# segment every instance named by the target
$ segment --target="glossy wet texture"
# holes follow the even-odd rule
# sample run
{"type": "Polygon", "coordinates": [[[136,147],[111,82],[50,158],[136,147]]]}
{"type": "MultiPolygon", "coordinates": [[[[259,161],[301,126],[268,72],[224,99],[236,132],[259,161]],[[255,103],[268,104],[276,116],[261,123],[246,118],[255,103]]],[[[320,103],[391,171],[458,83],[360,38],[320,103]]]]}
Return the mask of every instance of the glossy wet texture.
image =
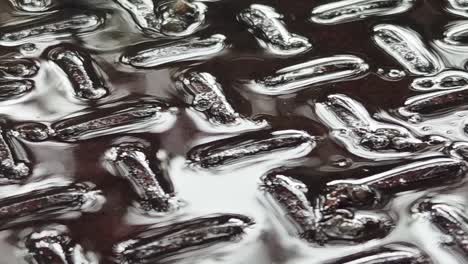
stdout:
{"type": "Polygon", "coordinates": [[[81,0],[5,0],[0,2],[0,237],[0,264],[183,263],[223,264],[420,263],[453,264],[468,263],[468,186],[466,181],[468,154],[468,63],[468,2],[463,0],[297,0],[293,1],[239,0],[81,0]]]}

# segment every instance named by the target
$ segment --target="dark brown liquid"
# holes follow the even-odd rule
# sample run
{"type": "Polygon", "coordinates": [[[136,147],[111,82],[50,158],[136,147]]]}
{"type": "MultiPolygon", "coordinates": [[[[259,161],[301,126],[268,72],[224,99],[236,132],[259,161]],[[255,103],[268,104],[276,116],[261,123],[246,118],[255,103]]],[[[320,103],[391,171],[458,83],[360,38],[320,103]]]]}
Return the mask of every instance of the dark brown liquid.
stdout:
{"type": "MultiPolygon", "coordinates": [[[[450,50],[439,44],[448,23],[464,19],[444,11],[445,1],[430,0],[418,1],[411,10],[402,14],[370,18],[336,25],[320,25],[308,21],[312,8],[331,1],[263,1],[231,0],[207,1],[206,27],[191,35],[204,38],[217,34],[225,35],[229,48],[221,54],[194,62],[176,62],[149,69],[136,69],[120,62],[120,57],[130,46],[154,40],[141,32],[128,12],[118,4],[111,1],[62,1],[57,10],[85,10],[107,13],[107,20],[104,25],[89,33],[72,33],[66,36],[32,40],[38,48],[31,52],[24,51],[24,46],[6,45],[0,48],[0,55],[7,57],[29,57],[37,59],[42,67],[34,78],[36,88],[24,97],[0,102],[0,111],[8,130],[22,122],[53,123],[84,109],[93,109],[97,102],[80,100],[70,95],[75,87],[68,82],[69,76],[49,60],[45,51],[60,43],[70,43],[88,52],[99,66],[97,73],[110,91],[98,104],[150,96],[181,108],[174,126],[161,133],[146,132],[145,128],[103,135],[95,138],[66,143],[57,138],[35,143],[22,139],[34,170],[27,184],[51,179],[75,182],[90,181],[102,191],[107,201],[100,211],[84,214],[78,218],[57,220],[45,218],[20,224],[0,232],[1,263],[26,263],[19,247],[21,234],[49,223],[59,223],[67,226],[73,239],[87,251],[96,253],[100,263],[112,263],[113,245],[130,238],[146,225],[165,225],[216,213],[241,214],[251,217],[255,222],[239,242],[229,242],[215,251],[190,251],[172,263],[292,263],[322,263],[391,243],[410,243],[426,253],[434,263],[468,263],[465,253],[440,244],[448,240],[429,220],[412,212],[415,202],[429,194],[435,196],[443,194],[467,203],[467,185],[458,181],[436,185],[424,182],[411,189],[389,195],[387,204],[375,211],[390,214],[395,226],[385,237],[355,242],[330,242],[322,246],[299,238],[283,208],[274,206],[260,186],[261,178],[272,169],[283,167],[283,174],[305,183],[310,191],[306,194],[310,200],[323,191],[325,183],[342,179],[360,179],[429,157],[447,156],[440,150],[429,147],[402,157],[386,159],[359,156],[359,149],[353,154],[330,136],[330,130],[315,113],[315,103],[324,101],[330,94],[344,94],[362,104],[370,115],[392,116],[385,121],[397,125],[395,112],[409,97],[421,93],[408,88],[415,77],[410,74],[390,81],[377,72],[382,68],[386,73],[391,69],[404,70],[400,64],[372,42],[372,27],[384,23],[408,27],[420,34],[424,42],[437,52],[448,69],[464,69],[468,56],[463,47],[450,50]],[[184,109],[185,105],[175,86],[175,74],[188,69],[212,74],[222,86],[225,96],[237,112],[244,117],[268,121],[272,131],[289,129],[302,130],[320,138],[320,144],[302,159],[285,160],[278,154],[265,163],[251,163],[233,168],[195,168],[186,164],[185,155],[195,145],[237,135],[226,128],[221,134],[201,130],[184,109]],[[144,215],[134,208],[133,202],[138,198],[126,179],[112,175],[103,165],[103,156],[109,148],[123,141],[138,142],[147,148],[150,163],[158,149],[166,150],[170,157],[169,176],[172,180],[176,196],[184,203],[175,212],[154,216],[144,215]],[[359,79],[314,86],[289,95],[272,96],[258,94],[244,87],[241,80],[257,80],[273,74],[276,70],[317,58],[350,53],[363,59],[370,65],[369,74],[359,79]],[[309,51],[295,56],[277,56],[267,53],[236,17],[241,11],[255,3],[273,7],[282,14],[288,30],[308,38],[313,46],[309,51]]],[[[413,123],[401,117],[399,125],[421,138],[425,136],[443,136],[450,142],[466,141],[467,136],[463,129],[467,112],[463,103],[445,112],[424,116],[422,122],[413,123]]],[[[0,24],[8,26],[29,20],[33,15],[13,10],[6,0],[0,3],[0,24]]],[[[17,189],[17,185],[0,186],[0,196],[11,196],[17,189]]],[[[60,13],[48,12],[49,16],[65,16],[60,13]]]]}

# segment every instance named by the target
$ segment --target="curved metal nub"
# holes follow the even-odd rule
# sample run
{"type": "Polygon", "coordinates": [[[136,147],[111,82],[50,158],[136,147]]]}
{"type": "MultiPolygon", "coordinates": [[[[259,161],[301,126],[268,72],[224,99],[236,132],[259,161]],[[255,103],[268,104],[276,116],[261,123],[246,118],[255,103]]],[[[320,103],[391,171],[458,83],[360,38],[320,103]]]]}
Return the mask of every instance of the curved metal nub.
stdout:
{"type": "Polygon", "coordinates": [[[449,70],[441,72],[437,75],[429,77],[423,77],[414,79],[410,86],[414,90],[422,92],[435,91],[439,91],[448,90],[466,87],[468,84],[468,73],[464,71],[458,70],[449,70]]]}
{"type": "Polygon", "coordinates": [[[158,27],[156,16],[154,12],[154,0],[114,0],[119,4],[131,15],[137,25],[143,30],[147,32],[155,31],[158,27]]]}
{"type": "Polygon", "coordinates": [[[189,251],[193,251],[224,242],[228,242],[239,239],[244,233],[246,229],[254,224],[254,221],[249,217],[243,215],[231,214],[216,214],[179,222],[165,226],[153,228],[135,236],[114,246],[114,253],[118,262],[124,264],[149,264],[154,263],[163,259],[189,251]]]}
{"type": "Polygon", "coordinates": [[[269,126],[268,122],[264,120],[255,120],[243,116],[235,110],[225,95],[221,85],[212,74],[205,72],[200,72],[188,70],[180,73],[174,76],[175,81],[178,92],[189,108],[187,112],[194,120],[198,124],[201,129],[213,130],[230,133],[236,133],[243,131],[259,130],[269,126]],[[202,122],[197,122],[200,117],[202,122]]]}
{"type": "Polygon", "coordinates": [[[298,235],[309,242],[323,245],[330,241],[338,241],[359,242],[385,237],[393,227],[392,221],[386,214],[366,214],[344,210],[333,210],[323,207],[326,203],[319,203],[323,197],[313,198],[314,204],[310,203],[308,199],[307,187],[301,182],[290,177],[277,174],[270,174],[263,178],[263,187],[268,193],[282,208],[287,218],[291,220],[296,227],[298,235]]]}
{"type": "Polygon", "coordinates": [[[359,156],[372,159],[393,159],[408,156],[414,153],[434,144],[430,139],[424,140],[413,135],[409,130],[402,126],[377,121],[372,118],[369,113],[362,104],[344,94],[334,94],[328,96],[324,102],[316,103],[315,108],[317,114],[321,121],[330,127],[332,135],[351,152],[359,156]]]}
{"type": "Polygon", "coordinates": [[[25,258],[32,261],[29,263],[42,264],[48,264],[52,263],[57,264],[97,264],[92,260],[90,260],[83,250],[83,248],[73,240],[65,226],[57,225],[45,227],[28,235],[25,239],[24,243],[27,250],[28,250],[28,254],[25,258]]]}
{"type": "Polygon", "coordinates": [[[178,89],[184,94],[185,101],[195,110],[205,114],[209,121],[215,124],[222,124],[224,125],[235,124],[239,122],[240,115],[234,110],[226,98],[220,85],[214,76],[205,72],[188,72],[178,77],[176,85],[178,89]]]}
{"type": "MultiPolygon", "coordinates": [[[[102,195],[100,190],[97,190],[93,184],[85,182],[81,183],[71,184],[67,186],[51,186],[37,189],[37,186],[31,186],[34,190],[10,196],[0,200],[0,228],[2,229],[25,223],[44,219],[57,218],[77,217],[83,212],[99,210],[105,201],[105,199],[102,195]]],[[[29,188],[29,185],[24,188],[29,188]]]]}
{"type": "Polygon", "coordinates": [[[281,130],[283,131],[263,132],[264,131],[247,133],[240,136],[220,140],[197,146],[191,149],[187,155],[188,160],[201,167],[206,168],[223,166],[227,165],[238,164],[242,162],[257,162],[266,160],[273,155],[275,160],[284,160],[302,157],[308,154],[317,144],[317,139],[311,136],[307,133],[303,131],[293,130],[281,130]]]}
{"type": "Polygon", "coordinates": [[[434,225],[445,235],[452,237],[454,241],[453,245],[457,247],[464,255],[468,254],[468,218],[466,208],[460,204],[440,202],[433,198],[424,198],[417,206],[417,210],[421,213],[428,215],[434,225]]]}
{"type": "Polygon", "coordinates": [[[321,212],[317,212],[309,201],[306,195],[308,191],[306,185],[301,182],[284,175],[274,174],[270,174],[262,179],[262,187],[284,210],[288,217],[294,221],[298,231],[299,236],[306,238],[314,238],[318,228],[318,222],[321,218],[321,212]]]}
{"type": "Polygon", "coordinates": [[[82,51],[77,48],[70,45],[58,45],[49,50],[48,54],[48,58],[58,65],[67,76],[74,89],[76,97],[85,100],[97,100],[105,97],[108,93],[108,89],[104,84],[103,78],[96,69],[99,69],[96,63],[89,54],[82,51]]]}
{"type": "Polygon", "coordinates": [[[32,80],[23,79],[25,80],[0,80],[0,101],[4,101],[11,100],[21,97],[27,94],[32,91],[35,87],[35,82],[32,80]]]}
{"type": "Polygon", "coordinates": [[[216,34],[206,38],[194,38],[181,40],[176,42],[172,42],[163,44],[157,43],[145,43],[132,47],[123,54],[120,60],[123,63],[136,68],[152,68],[173,63],[197,60],[203,59],[217,55],[223,51],[227,47],[225,35],[216,34]]]}
{"type": "Polygon", "coordinates": [[[88,12],[83,12],[81,13],[71,13],[73,14],[64,13],[60,15],[52,14],[24,23],[0,28],[0,43],[9,45],[22,43],[33,42],[36,40],[41,40],[52,38],[56,38],[64,35],[85,33],[96,30],[104,24],[106,19],[105,14],[88,12]]]}
{"type": "Polygon", "coordinates": [[[32,172],[31,164],[29,162],[28,158],[23,156],[25,152],[23,148],[22,150],[22,145],[17,141],[12,133],[1,128],[0,129],[0,184],[6,184],[19,183],[25,180],[32,172]]]}
{"type": "Polygon", "coordinates": [[[461,21],[457,22],[451,23],[446,26],[447,30],[443,33],[444,37],[442,40],[444,43],[449,45],[462,47],[467,45],[468,43],[468,23],[465,21],[461,21]]]}
{"type": "Polygon", "coordinates": [[[375,42],[379,47],[396,60],[412,74],[424,76],[437,74],[443,69],[443,61],[423,43],[418,33],[410,29],[399,26],[388,24],[381,24],[374,27],[374,34],[373,38],[375,42]]]}
{"type": "Polygon", "coordinates": [[[277,71],[272,75],[255,81],[250,88],[256,92],[269,95],[278,95],[294,93],[306,89],[321,85],[357,79],[364,77],[368,72],[369,66],[365,61],[360,58],[353,55],[337,55],[333,56],[320,58],[281,69],[277,71]]]}
{"type": "Polygon", "coordinates": [[[278,14],[274,8],[267,6],[258,4],[254,4],[242,11],[238,15],[238,20],[246,25],[248,29],[256,38],[259,43],[269,52],[278,55],[296,55],[307,51],[312,48],[312,45],[307,38],[296,34],[290,33],[286,28],[282,20],[282,15],[278,14]]]}
{"type": "Polygon", "coordinates": [[[334,210],[346,208],[369,209],[374,209],[384,207],[386,200],[381,196],[388,195],[393,195],[400,192],[415,190],[423,188],[433,188],[461,181],[465,177],[468,170],[466,163],[458,159],[446,158],[433,158],[428,160],[415,162],[392,169],[381,173],[355,180],[337,180],[328,183],[324,196],[323,207],[328,210],[332,209],[334,210]]]}
{"type": "Polygon", "coordinates": [[[141,29],[145,33],[150,35],[161,34],[169,36],[188,36],[201,29],[205,22],[205,17],[207,10],[207,6],[201,2],[197,1],[179,0],[164,0],[160,1],[148,0],[114,0],[118,3],[132,16],[135,22],[141,29]]]}
{"type": "Polygon", "coordinates": [[[146,154],[146,150],[137,143],[121,143],[107,151],[105,155],[105,160],[107,166],[113,174],[124,178],[128,180],[139,198],[138,203],[140,208],[144,211],[168,212],[177,209],[178,202],[174,195],[172,188],[172,183],[168,183],[169,187],[164,188],[160,181],[170,181],[165,165],[167,156],[161,151],[151,159],[154,166],[150,166],[150,162],[146,154]],[[154,171],[151,167],[155,167],[154,171]]]}
{"type": "Polygon", "coordinates": [[[322,210],[328,212],[334,212],[337,210],[350,208],[355,209],[369,209],[381,205],[382,201],[382,194],[377,190],[365,184],[358,184],[351,180],[347,181],[333,181],[327,184],[325,188],[322,192],[320,201],[322,210]]]}
{"type": "Polygon", "coordinates": [[[324,214],[319,226],[318,231],[312,240],[321,245],[325,244],[328,241],[345,241],[357,243],[360,243],[374,239],[380,239],[386,237],[394,227],[392,219],[386,214],[363,213],[359,212],[352,213],[348,211],[339,211],[331,214],[324,214]]]}
{"type": "Polygon", "coordinates": [[[157,100],[147,99],[141,100],[123,101],[116,103],[102,105],[97,108],[94,107],[75,114],[73,116],[54,123],[51,126],[55,138],[60,141],[69,142],[73,142],[90,139],[113,134],[140,130],[143,128],[166,129],[175,120],[175,108],[171,107],[165,103],[157,100]]]}
{"type": "Polygon", "coordinates": [[[154,8],[155,13],[158,24],[159,32],[165,35],[174,36],[186,36],[192,34],[197,31],[200,30],[205,22],[205,15],[207,11],[207,6],[201,2],[189,0],[166,0],[154,8]]]}
{"type": "Polygon", "coordinates": [[[0,77],[17,78],[30,78],[35,76],[38,72],[40,67],[36,61],[32,59],[26,58],[4,58],[0,60],[0,77]]]}
{"type": "Polygon", "coordinates": [[[353,254],[331,261],[324,263],[327,264],[395,264],[431,264],[432,262],[426,254],[419,249],[412,245],[408,244],[389,244],[382,246],[365,251],[353,254]]]}
{"type": "Polygon", "coordinates": [[[465,0],[446,0],[447,4],[446,8],[449,12],[460,16],[467,17],[468,17],[468,2],[465,0]]]}
{"type": "Polygon", "coordinates": [[[468,98],[468,86],[464,86],[460,88],[447,89],[423,94],[414,96],[409,98],[405,101],[404,105],[399,111],[405,115],[413,113],[422,114],[427,114],[442,113],[451,109],[464,106],[468,98]]]}
{"type": "Polygon", "coordinates": [[[417,0],[342,0],[321,5],[313,9],[311,18],[310,20],[315,23],[329,25],[343,23],[365,19],[369,17],[393,15],[403,13],[411,9],[417,0]]]}
{"type": "Polygon", "coordinates": [[[27,12],[43,12],[48,11],[55,7],[57,5],[56,0],[9,0],[12,6],[16,9],[20,11],[27,12]]]}

